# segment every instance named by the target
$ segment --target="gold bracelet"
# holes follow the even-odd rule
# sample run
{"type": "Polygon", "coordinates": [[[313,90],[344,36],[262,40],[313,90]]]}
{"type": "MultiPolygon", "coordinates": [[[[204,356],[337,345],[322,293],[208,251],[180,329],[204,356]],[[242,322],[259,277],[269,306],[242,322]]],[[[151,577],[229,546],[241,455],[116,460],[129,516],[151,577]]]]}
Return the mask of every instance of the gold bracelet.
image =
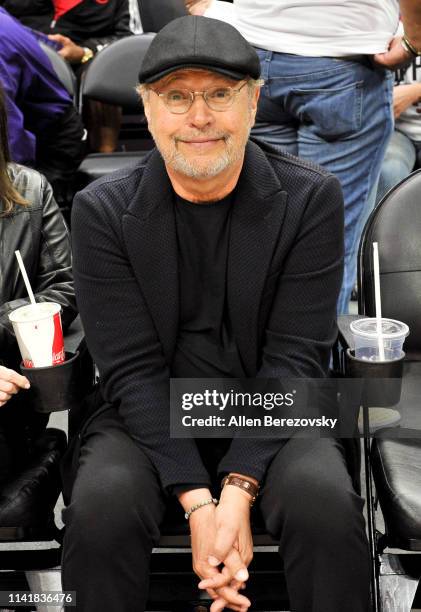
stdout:
{"type": "Polygon", "coordinates": [[[405,34],[404,34],[401,41],[402,45],[406,51],[407,51],[412,55],[415,57],[421,56],[421,51],[419,51],[412,45],[408,39],[405,34]]]}

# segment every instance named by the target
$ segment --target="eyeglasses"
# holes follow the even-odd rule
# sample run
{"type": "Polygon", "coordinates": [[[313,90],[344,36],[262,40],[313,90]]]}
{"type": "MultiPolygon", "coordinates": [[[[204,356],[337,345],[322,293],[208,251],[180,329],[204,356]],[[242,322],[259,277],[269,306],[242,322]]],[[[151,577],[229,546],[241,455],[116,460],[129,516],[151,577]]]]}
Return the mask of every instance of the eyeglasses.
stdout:
{"type": "Polygon", "coordinates": [[[150,89],[162,99],[166,107],[174,114],[183,114],[189,111],[194,101],[196,96],[202,96],[208,107],[215,111],[222,112],[230,108],[232,105],[236,96],[247,83],[247,80],[237,89],[227,86],[228,87],[219,86],[210,88],[204,91],[191,91],[187,89],[173,89],[163,93],[150,89]]]}

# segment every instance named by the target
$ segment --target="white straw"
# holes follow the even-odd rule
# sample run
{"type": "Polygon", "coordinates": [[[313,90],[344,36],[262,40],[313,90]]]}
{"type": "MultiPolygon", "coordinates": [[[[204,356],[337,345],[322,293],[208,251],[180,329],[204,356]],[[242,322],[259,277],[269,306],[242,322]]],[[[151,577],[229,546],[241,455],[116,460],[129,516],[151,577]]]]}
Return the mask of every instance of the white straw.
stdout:
{"type": "Polygon", "coordinates": [[[379,262],[378,243],[373,241],[373,257],[374,273],[375,295],[375,308],[376,312],[377,332],[378,339],[380,360],[383,361],[385,360],[384,346],[383,342],[382,325],[382,311],[381,304],[380,281],[379,262]]]}
{"type": "Polygon", "coordinates": [[[32,304],[35,304],[35,298],[30,284],[24,264],[24,263],[19,250],[16,250],[15,253],[20,269],[23,278],[29,297],[32,304]]]}

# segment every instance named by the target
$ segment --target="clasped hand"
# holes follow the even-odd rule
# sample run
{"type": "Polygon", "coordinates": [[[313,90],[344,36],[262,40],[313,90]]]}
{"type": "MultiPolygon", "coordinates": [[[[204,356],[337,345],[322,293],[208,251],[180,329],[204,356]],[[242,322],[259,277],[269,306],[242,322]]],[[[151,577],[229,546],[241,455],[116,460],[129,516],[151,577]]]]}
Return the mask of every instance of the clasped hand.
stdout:
{"type": "Polygon", "coordinates": [[[414,58],[406,51],[402,45],[402,36],[395,36],[390,42],[388,50],[383,53],[378,53],[373,56],[374,61],[377,65],[391,70],[395,70],[399,68],[405,68],[411,63],[414,58]]]}
{"type": "Polygon", "coordinates": [[[210,612],[220,612],[227,607],[237,612],[246,612],[251,604],[248,598],[240,594],[239,590],[245,587],[248,576],[247,568],[253,556],[253,545],[250,524],[250,498],[248,494],[234,487],[230,486],[223,489],[218,507],[211,505],[205,506],[192,513],[190,519],[191,540],[194,572],[201,578],[198,588],[205,589],[213,600],[210,612]]]}

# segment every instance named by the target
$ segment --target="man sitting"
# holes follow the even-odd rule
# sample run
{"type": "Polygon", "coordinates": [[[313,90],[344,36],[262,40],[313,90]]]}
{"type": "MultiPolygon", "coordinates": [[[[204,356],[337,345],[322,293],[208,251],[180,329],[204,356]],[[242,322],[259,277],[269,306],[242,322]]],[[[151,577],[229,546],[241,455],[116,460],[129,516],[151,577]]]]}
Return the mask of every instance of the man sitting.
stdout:
{"type": "Polygon", "coordinates": [[[170,438],[169,377],[236,378],[325,377],[336,332],[335,309],[343,271],[343,200],[337,179],[319,167],[248,141],[259,98],[259,60],[254,50],[233,27],[212,19],[188,16],[170,22],[154,39],[140,69],[140,89],[150,130],[158,147],[141,163],[95,182],[77,196],[73,207],[74,273],[79,306],[90,351],[98,367],[104,401],[85,423],[74,443],[73,462],[78,471],[65,470],[66,494],[63,588],[77,591],[79,612],[121,612],[144,611],[148,593],[148,569],[152,547],[157,544],[164,512],[174,495],[188,516],[194,569],[213,601],[211,612],[229,609],[245,612],[251,601],[239,591],[246,582],[253,552],[249,508],[260,485],[259,505],[267,530],[279,541],[293,611],[362,612],[369,608],[369,560],[361,500],[353,488],[340,441],[332,438],[280,440],[240,438],[215,441],[170,438]],[[211,475],[227,476],[216,507],[212,493],[211,475]]]}

